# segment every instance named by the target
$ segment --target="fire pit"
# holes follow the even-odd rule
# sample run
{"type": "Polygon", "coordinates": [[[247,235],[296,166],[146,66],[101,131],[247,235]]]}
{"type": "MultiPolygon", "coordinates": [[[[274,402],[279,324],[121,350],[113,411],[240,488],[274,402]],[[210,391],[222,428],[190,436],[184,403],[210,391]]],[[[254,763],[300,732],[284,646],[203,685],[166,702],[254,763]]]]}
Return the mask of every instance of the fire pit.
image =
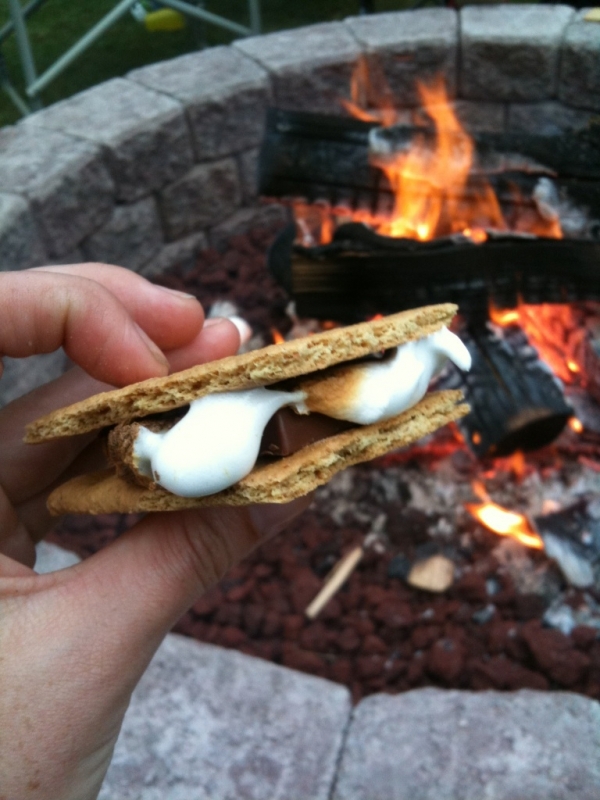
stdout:
{"type": "MultiPolygon", "coordinates": [[[[537,284],[512,271],[504,284],[494,280],[493,344],[479,337],[477,347],[498,348],[495,372],[507,347],[519,351],[543,341],[555,352],[573,387],[560,395],[553,412],[557,430],[574,411],[582,432],[568,427],[544,449],[506,459],[491,458],[483,427],[462,433],[452,428],[408,451],[350,472],[318,492],[313,509],[294,528],[234,570],[181,621],[179,629],[204,640],[232,647],[348,684],[355,698],[383,690],[393,692],[426,685],[467,688],[564,688],[600,697],[599,591],[597,586],[599,430],[594,359],[598,328],[597,307],[587,294],[560,309],[536,304],[558,299],[537,270],[537,284]],[[311,621],[305,614],[338,562],[356,563],[346,582],[311,621]],[[517,526],[530,538],[525,545],[497,535],[516,525],[504,515],[501,532],[493,533],[472,515],[488,522],[491,502],[519,517],[517,526]],[[505,300],[531,291],[517,307],[505,300]]],[[[344,115],[339,98],[352,102],[351,78],[360,55],[376,56],[405,122],[413,123],[419,101],[417,81],[430,82],[441,74],[458,118],[477,136],[580,134],[598,107],[600,28],[566,6],[467,7],[459,13],[445,8],[363,18],[261,37],[141,70],[39,113],[13,131],[3,133],[0,174],[16,194],[2,200],[13,219],[26,220],[30,238],[0,237],[8,263],[18,266],[85,256],[123,262],[172,286],[194,290],[209,308],[224,300],[234,303],[265,343],[281,336],[347,317],[334,309],[289,309],[290,295],[266,273],[263,262],[282,210],[258,205],[252,178],[263,133],[260,121],[268,104],[286,111],[344,115]],[[128,109],[117,120],[113,97],[128,109]]],[[[65,520],[55,537],[83,554],[118,534],[128,520],[65,520]]],[[[450,241],[423,245],[441,256],[446,245],[466,258],[482,244],[473,230],[444,230],[450,241]]],[[[589,209],[597,196],[579,192],[583,178],[569,175],[572,204],[589,209]]],[[[546,262],[545,242],[519,239],[517,245],[537,252],[538,265],[546,262]]],[[[486,233],[488,251],[503,252],[507,232],[486,233]]],[[[535,185],[556,165],[528,155],[536,161],[535,185]]],[[[489,297],[473,292],[474,305],[488,317],[489,297]]],[[[578,261],[591,286],[593,255],[578,261]]],[[[581,249],[596,252],[591,222],[581,249]]],[[[472,284],[461,276],[445,298],[472,284]]],[[[415,289],[410,303],[430,302],[415,289]]],[[[571,240],[552,240],[553,247],[571,247],[571,240]]],[[[392,310],[383,306],[366,309],[373,313],[392,310]]],[[[357,131],[373,123],[350,123],[357,131]]]]}

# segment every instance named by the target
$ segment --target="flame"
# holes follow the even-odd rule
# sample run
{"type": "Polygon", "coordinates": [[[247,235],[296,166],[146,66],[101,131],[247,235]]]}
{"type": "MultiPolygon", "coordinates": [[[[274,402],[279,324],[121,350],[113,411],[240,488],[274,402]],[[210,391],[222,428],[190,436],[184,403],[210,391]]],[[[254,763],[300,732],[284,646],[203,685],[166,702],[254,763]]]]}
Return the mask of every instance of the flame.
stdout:
{"type": "Polygon", "coordinates": [[[582,433],[584,429],[584,425],[579,419],[575,417],[571,417],[568,422],[569,427],[576,433],[578,434],[582,433]]]}
{"type": "Polygon", "coordinates": [[[465,504],[466,509],[485,527],[499,535],[511,537],[528,547],[536,549],[544,549],[543,540],[533,529],[524,515],[510,511],[495,503],[488,501],[478,504],[465,504]]]}
{"type": "Polygon", "coordinates": [[[484,241],[487,236],[483,227],[508,230],[498,202],[490,186],[468,187],[475,197],[466,204],[465,197],[474,155],[474,144],[461,125],[449,101],[443,79],[439,78],[430,85],[418,83],[417,87],[424,109],[434,124],[436,132],[436,142],[433,149],[419,133],[408,151],[395,154],[391,159],[377,164],[386,175],[393,190],[395,199],[392,219],[379,225],[378,232],[390,236],[429,240],[437,235],[468,231],[473,240],[484,241]]]}
{"type": "MultiPolygon", "coordinates": [[[[372,160],[386,175],[394,197],[392,210],[388,214],[362,209],[334,208],[321,209],[316,215],[308,204],[295,204],[295,210],[300,241],[308,247],[312,237],[315,244],[326,244],[331,240],[335,227],[347,221],[362,222],[382,235],[409,238],[423,241],[460,232],[478,245],[488,240],[488,230],[509,231],[525,231],[543,236],[558,238],[562,237],[558,216],[549,209],[542,209],[522,200],[518,188],[514,187],[515,205],[520,210],[509,226],[491,185],[480,177],[474,178],[472,172],[475,154],[474,143],[459,121],[447,93],[442,76],[428,84],[416,82],[424,113],[412,115],[414,119],[434,127],[433,145],[430,134],[416,133],[408,150],[372,160]]],[[[386,127],[398,123],[400,115],[395,106],[395,100],[377,60],[362,56],[357,63],[350,82],[350,99],[341,99],[342,106],[354,117],[386,127]]]]}
{"type": "Polygon", "coordinates": [[[584,369],[586,340],[589,334],[576,315],[576,310],[570,304],[548,304],[528,305],[520,303],[516,309],[498,311],[492,307],[489,311],[490,319],[495,323],[503,327],[509,325],[519,325],[526,335],[530,343],[537,351],[540,357],[562,381],[568,384],[579,383],[585,386],[586,380],[584,369]]]}
{"type": "Polygon", "coordinates": [[[341,98],[341,103],[350,115],[367,122],[375,122],[387,127],[396,123],[398,115],[394,105],[393,98],[382,71],[376,61],[369,62],[365,56],[360,56],[351,77],[350,90],[351,100],[341,98]]]}
{"type": "Polygon", "coordinates": [[[275,327],[271,327],[271,333],[274,345],[275,344],[280,344],[284,342],[285,340],[284,336],[275,327]]]}

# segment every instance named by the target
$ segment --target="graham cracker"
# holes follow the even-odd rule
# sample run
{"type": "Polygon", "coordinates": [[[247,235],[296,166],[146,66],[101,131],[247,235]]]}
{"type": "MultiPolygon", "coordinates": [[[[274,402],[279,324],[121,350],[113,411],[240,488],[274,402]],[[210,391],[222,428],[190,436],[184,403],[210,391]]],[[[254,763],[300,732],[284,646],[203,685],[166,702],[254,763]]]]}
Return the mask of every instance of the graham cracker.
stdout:
{"type": "Polygon", "coordinates": [[[315,372],[340,363],[392,348],[409,341],[422,338],[449,324],[457,311],[457,305],[448,303],[414,309],[367,322],[335,329],[200,365],[166,377],[151,379],[97,395],[46,415],[27,426],[25,441],[30,443],[79,434],[184,406],[209,393],[225,392],[263,386],[315,372]]]}
{"type": "Polygon", "coordinates": [[[48,501],[48,508],[53,515],[68,513],[87,513],[91,514],[151,512],[188,509],[222,505],[244,505],[258,503],[284,503],[308,493],[328,481],[338,472],[352,465],[373,459],[397,448],[406,446],[442,426],[467,414],[470,408],[462,402],[461,391],[443,391],[429,394],[414,407],[389,420],[349,430],[307,446],[291,456],[273,462],[257,465],[250,474],[234,485],[218,493],[202,498],[193,499],[176,496],[157,486],[151,489],[132,484],[108,470],[75,478],[54,490],[48,501]]]}

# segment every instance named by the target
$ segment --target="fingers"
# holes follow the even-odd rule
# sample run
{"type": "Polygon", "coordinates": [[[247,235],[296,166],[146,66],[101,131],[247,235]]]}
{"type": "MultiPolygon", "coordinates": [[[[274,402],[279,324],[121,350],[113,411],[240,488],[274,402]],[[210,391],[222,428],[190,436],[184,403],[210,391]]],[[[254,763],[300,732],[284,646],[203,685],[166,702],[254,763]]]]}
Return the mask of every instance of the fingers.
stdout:
{"type": "Polygon", "coordinates": [[[98,437],[82,450],[68,467],[49,485],[45,487],[37,494],[33,494],[16,506],[16,511],[21,524],[27,532],[31,541],[35,544],[41,541],[56,521],[50,514],[46,506],[48,496],[53,489],[76,475],[90,473],[107,467],[104,442],[98,437]]]}
{"type": "Polygon", "coordinates": [[[0,554],[22,564],[33,566],[35,559],[35,547],[26,529],[21,522],[16,512],[0,484],[0,554]]]}
{"type": "Polygon", "coordinates": [[[135,322],[125,307],[112,293],[95,281],[75,276],[32,271],[0,273],[0,353],[15,357],[52,352],[62,345],[69,356],[95,379],[118,385],[123,385],[148,378],[167,374],[168,366],[164,355],[135,322]]]}
{"type": "Polygon", "coordinates": [[[208,319],[199,334],[188,344],[176,350],[171,351],[166,354],[172,371],[184,370],[194,365],[236,354],[240,344],[240,335],[238,329],[229,319],[208,319]]]}
{"type": "Polygon", "coordinates": [[[179,292],[153,284],[141,276],[129,270],[116,266],[97,263],[44,267],[31,271],[92,280],[106,289],[121,302],[133,319],[163,351],[173,350],[190,342],[199,333],[204,321],[204,313],[201,305],[194,296],[179,292]]]}
{"type": "Polygon", "coordinates": [[[308,496],[288,504],[240,508],[222,507],[193,511],[150,515],[107,548],[84,562],[86,591],[93,598],[96,587],[101,587],[106,603],[89,610],[95,630],[111,625],[123,625],[123,636],[132,650],[156,647],[165,634],[201,593],[214,583],[233,565],[244,557],[262,541],[280,531],[310,504],[312,498],[308,496]]]}
{"type": "Polygon", "coordinates": [[[23,443],[25,424],[57,407],[75,402],[110,387],[85,375],[82,370],[76,368],[69,371],[54,381],[31,392],[0,410],[0,445],[2,453],[0,460],[0,482],[14,506],[19,505],[48,487],[54,482],[89,443],[94,435],[77,436],[32,446],[23,443]]]}

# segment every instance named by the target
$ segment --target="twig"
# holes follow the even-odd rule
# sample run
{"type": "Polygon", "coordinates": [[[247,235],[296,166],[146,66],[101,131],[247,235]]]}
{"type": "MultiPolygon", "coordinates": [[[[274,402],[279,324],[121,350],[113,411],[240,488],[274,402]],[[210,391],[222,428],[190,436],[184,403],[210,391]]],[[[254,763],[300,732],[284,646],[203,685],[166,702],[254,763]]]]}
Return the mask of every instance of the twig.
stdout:
{"type": "Polygon", "coordinates": [[[329,601],[341,587],[359,563],[364,554],[363,546],[359,545],[348,553],[336,564],[327,577],[323,586],[317,595],[306,609],[305,614],[310,619],[314,619],[321,611],[329,601]]]}

